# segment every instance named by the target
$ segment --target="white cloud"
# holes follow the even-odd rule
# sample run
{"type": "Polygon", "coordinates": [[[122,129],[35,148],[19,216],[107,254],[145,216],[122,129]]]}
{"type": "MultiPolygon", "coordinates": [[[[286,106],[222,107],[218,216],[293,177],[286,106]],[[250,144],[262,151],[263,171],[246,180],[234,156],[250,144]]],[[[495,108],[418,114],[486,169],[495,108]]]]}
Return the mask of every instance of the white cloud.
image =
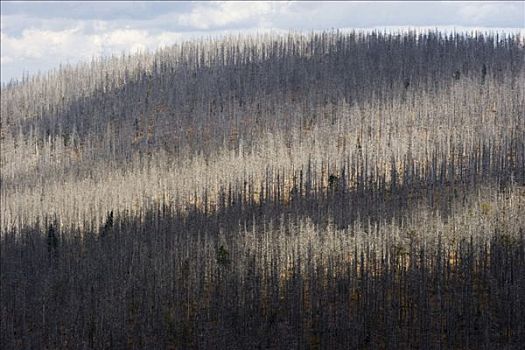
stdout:
{"type": "Polygon", "coordinates": [[[86,26],[80,24],[73,28],[54,31],[50,30],[26,29],[18,36],[9,35],[4,33],[1,34],[1,50],[2,80],[6,81],[13,77],[21,76],[24,70],[34,74],[39,70],[46,70],[57,66],[61,63],[72,63],[89,60],[92,56],[111,55],[119,55],[124,52],[131,53],[148,50],[153,50],[160,47],[171,45],[181,38],[180,34],[173,32],[150,32],[146,30],[141,30],[125,28],[114,29],[106,31],[101,29],[107,27],[99,23],[97,32],[91,33],[86,30],[86,26]]]}
{"type": "Polygon", "coordinates": [[[459,19],[458,17],[457,21],[466,25],[504,25],[506,21],[516,23],[521,23],[521,27],[525,27],[525,4],[522,2],[490,2],[479,4],[481,3],[467,3],[457,3],[459,19]]]}
{"type": "Polygon", "coordinates": [[[221,2],[199,3],[189,13],[178,15],[177,20],[179,24],[200,30],[219,29],[229,26],[237,27],[240,26],[259,27],[264,24],[268,24],[270,17],[284,14],[284,12],[291,4],[284,2],[270,3],[272,2],[239,2],[231,1],[229,2],[221,2]]]}
{"type": "Polygon", "coordinates": [[[137,45],[144,46],[150,41],[155,39],[149,36],[147,31],[143,30],[125,29],[117,29],[119,30],[112,31],[102,35],[104,43],[113,48],[129,48],[137,45]]]}
{"type": "Polygon", "coordinates": [[[31,29],[25,29],[20,37],[12,37],[6,34],[2,34],[2,57],[6,54],[12,57],[16,57],[23,60],[39,59],[47,55],[62,55],[64,48],[69,48],[74,45],[79,33],[79,28],[71,28],[71,29],[60,31],[55,31],[31,29]]]}
{"type": "Polygon", "coordinates": [[[0,59],[1,64],[8,64],[14,62],[13,58],[9,56],[6,56],[2,55],[0,59]]]}

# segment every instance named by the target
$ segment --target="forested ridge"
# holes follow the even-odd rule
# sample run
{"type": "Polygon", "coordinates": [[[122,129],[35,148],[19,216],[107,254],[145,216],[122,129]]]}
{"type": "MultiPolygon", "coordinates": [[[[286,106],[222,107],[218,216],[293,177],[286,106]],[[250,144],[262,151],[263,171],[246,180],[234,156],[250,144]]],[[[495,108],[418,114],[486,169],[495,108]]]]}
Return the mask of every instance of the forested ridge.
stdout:
{"type": "Polygon", "coordinates": [[[1,348],[330,348],[353,349],[445,348],[466,349],[519,348],[525,340],[525,52],[521,35],[481,34],[343,32],[267,34],[189,41],[150,53],[98,59],[3,84],[1,91],[1,348]]]}

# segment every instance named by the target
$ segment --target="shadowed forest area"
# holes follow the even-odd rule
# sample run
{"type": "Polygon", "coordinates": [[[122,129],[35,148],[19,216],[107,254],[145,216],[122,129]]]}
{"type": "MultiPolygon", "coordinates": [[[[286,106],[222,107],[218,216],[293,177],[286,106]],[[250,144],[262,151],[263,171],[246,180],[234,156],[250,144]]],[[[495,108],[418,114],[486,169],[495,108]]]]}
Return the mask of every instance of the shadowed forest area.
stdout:
{"type": "Polygon", "coordinates": [[[519,34],[445,34],[437,31],[396,33],[330,31],[319,33],[265,34],[190,41],[149,53],[99,59],[28,77],[1,86],[1,227],[0,348],[5,349],[150,349],[155,348],[178,349],[519,349],[525,341],[525,41],[519,34]]]}

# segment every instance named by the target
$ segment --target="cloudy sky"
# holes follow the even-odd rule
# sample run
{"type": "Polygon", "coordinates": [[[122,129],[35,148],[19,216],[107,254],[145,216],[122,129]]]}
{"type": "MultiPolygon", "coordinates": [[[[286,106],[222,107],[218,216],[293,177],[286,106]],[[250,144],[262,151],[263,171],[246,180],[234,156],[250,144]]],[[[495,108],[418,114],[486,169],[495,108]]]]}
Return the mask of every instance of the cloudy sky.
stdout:
{"type": "Polygon", "coordinates": [[[251,33],[267,31],[306,31],[339,28],[356,28],[437,27],[449,30],[468,30],[472,29],[525,32],[525,3],[520,1],[514,2],[130,2],[13,2],[1,1],[1,82],[19,78],[24,74],[51,69],[62,63],[73,63],[96,56],[150,50],[193,37],[214,37],[236,32],[251,33]]]}

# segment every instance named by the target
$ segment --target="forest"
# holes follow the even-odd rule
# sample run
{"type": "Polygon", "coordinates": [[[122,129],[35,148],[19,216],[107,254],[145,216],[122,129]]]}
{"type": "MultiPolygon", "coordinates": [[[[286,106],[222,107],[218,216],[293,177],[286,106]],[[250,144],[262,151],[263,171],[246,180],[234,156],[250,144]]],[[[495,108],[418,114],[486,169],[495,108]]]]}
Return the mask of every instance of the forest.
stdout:
{"type": "Polygon", "coordinates": [[[521,34],[356,31],[333,31],[305,33],[238,35],[186,41],[148,53],[97,58],[1,84],[0,165],[0,348],[5,349],[466,349],[520,349],[525,342],[525,41],[521,34]]]}

